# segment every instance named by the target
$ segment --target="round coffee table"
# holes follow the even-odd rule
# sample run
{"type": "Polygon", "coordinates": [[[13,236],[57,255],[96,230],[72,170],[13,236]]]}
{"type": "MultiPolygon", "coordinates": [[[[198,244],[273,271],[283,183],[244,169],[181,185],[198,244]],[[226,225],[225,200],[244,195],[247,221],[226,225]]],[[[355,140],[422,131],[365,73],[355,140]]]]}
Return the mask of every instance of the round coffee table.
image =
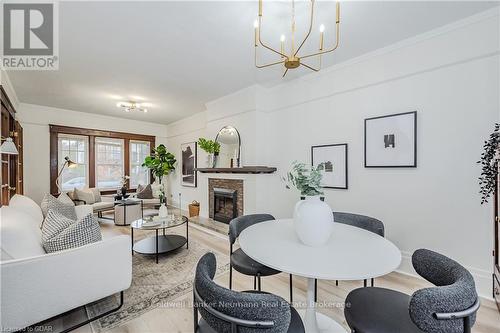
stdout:
{"type": "Polygon", "coordinates": [[[388,240],[371,232],[355,227],[339,223],[335,223],[333,232],[327,244],[321,247],[309,247],[301,243],[295,232],[292,219],[282,219],[259,223],[245,229],[239,236],[239,244],[243,251],[254,260],[267,266],[280,271],[307,278],[307,300],[304,321],[306,332],[338,332],[346,333],[345,329],[338,323],[331,318],[316,312],[316,305],[314,299],[314,289],[315,279],[336,280],[362,280],[382,276],[395,270],[401,263],[401,254],[398,248],[388,240]]]}
{"type": "Polygon", "coordinates": [[[132,254],[137,253],[148,255],[156,255],[156,263],[158,263],[159,254],[170,252],[180,248],[184,245],[189,249],[188,236],[189,238],[188,227],[188,218],[185,216],[176,216],[173,220],[165,219],[160,220],[158,225],[148,225],[151,221],[143,219],[135,220],[130,224],[131,228],[132,254]],[[155,235],[141,240],[134,244],[134,229],[155,231],[155,235]],[[166,229],[180,226],[184,224],[186,225],[186,237],[179,235],[167,235],[165,231],[166,229]],[[163,229],[163,233],[161,236],[158,232],[163,229]]]}

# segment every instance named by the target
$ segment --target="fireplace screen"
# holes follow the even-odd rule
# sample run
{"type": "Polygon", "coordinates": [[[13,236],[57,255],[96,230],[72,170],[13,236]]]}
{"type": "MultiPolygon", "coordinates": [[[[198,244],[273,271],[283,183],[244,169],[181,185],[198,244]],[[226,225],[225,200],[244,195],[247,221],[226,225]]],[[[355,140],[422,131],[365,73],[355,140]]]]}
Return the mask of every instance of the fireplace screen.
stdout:
{"type": "Polygon", "coordinates": [[[237,201],[237,191],[228,189],[220,188],[214,188],[213,192],[214,200],[214,212],[213,219],[221,222],[228,223],[234,218],[238,216],[237,201]]]}

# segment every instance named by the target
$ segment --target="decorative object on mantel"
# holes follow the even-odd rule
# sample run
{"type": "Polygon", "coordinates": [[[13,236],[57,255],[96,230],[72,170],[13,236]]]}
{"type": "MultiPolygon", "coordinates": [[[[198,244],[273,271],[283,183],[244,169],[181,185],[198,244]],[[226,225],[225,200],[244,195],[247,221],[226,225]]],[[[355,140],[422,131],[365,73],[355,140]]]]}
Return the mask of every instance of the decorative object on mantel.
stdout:
{"type": "Polygon", "coordinates": [[[181,144],[181,184],[184,186],[193,187],[197,187],[197,174],[195,170],[197,166],[197,142],[191,142],[187,143],[181,144]]]}
{"type": "Polygon", "coordinates": [[[376,117],[365,119],[364,137],[365,153],[365,167],[417,167],[417,111],[408,112],[376,117]]]}
{"type": "Polygon", "coordinates": [[[273,173],[277,170],[275,167],[259,166],[245,166],[237,168],[197,168],[194,170],[203,173],[225,173],[246,174],[262,174],[273,173]]]}
{"type": "MultiPolygon", "coordinates": [[[[175,156],[171,153],[167,151],[165,145],[161,144],[154,148],[152,156],[147,156],[142,166],[150,169],[153,175],[161,186],[162,184],[162,180],[163,176],[168,175],[170,172],[175,170],[175,166],[176,161],[175,156]]],[[[164,186],[161,187],[164,189],[164,186]]]]}
{"type": "Polygon", "coordinates": [[[121,187],[120,194],[122,197],[126,196],[127,188],[127,184],[130,178],[131,177],[126,175],[122,177],[121,182],[121,187]]]}
{"type": "Polygon", "coordinates": [[[215,142],[219,144],[220,147],[219,154],[215,162],[214,166],[221,168],[234,167],[240,167],[241,163],[241,139],[240,135],[238,131],[235,127],[231,126],[224,126],[218,133],[216,137],[215,142]]]}
{"type": "Polygon", "coordinates": [[[305,163],[300,163],[295,161],[292,165],[292,168],[283,179],[288,189],[292,186],[298,189],[301,195],[305,196],[305,200],[298,201],[295,206],[293,218],[295,230],[299,238],[305,245],[313,247],[319,247],[324,245],[329,239],[333,231],[334,221],[332,210],[329,205],[319,198],[323,193],[320,185],[322,177],[321,171],[325,166],[321,164],[316,167],[312,167],[308,168],[305,163]]]}
{"type": "Polygon", "coordinates": [[[487,203],[490,197],[495,191],[497,183],[498,171],[498,165],[500,158],[500,124],[495,124],[494,132],[490,134],[490,136],[488,140],[484,142],[484,150],[481,155],[481,159],[477,163],[481,164],[482,168],[481,175],[479,178],[480,191],[481,197],[481,204],[487,203]]]}
{"type": "Polygon", "coordinates": [[[207,153],[207,157],[206,164],[207,168],[211,168],[215,167],[216,157],[219,153],[220,149],[220,144],[212,140],[208,140],[204,138],[199,138],[198,143],[199,147],[207,153]]]}
{"type": "Polygon", "coordinates": [[[290,51],[288,54],[285,45],[285,35],[281,35],[280,42],[281,40],[280,50],[275,49],[262,41],[261,35],[261,31],[263,11],[263,0],[259,0],[258,20],[254,22],[255,35],[254,39],[255,59],[255,67],[262,68],[280,64],[284,64],[285,69],[283,77],[286,75],[289,69],[295,69],[301,65],[313,71],[318,72],[321,68],[321,58],[323,54],[329,53],[337,49],[339,45],[340,35],[339,29],[340,23],[340,6],[338,1],[336,4],[336,19],[335,23],[336,29],[335,35],[336,37],[335,42],[331,48],[324,49],[324,33],[325,27],[322,23],[319,28],[319,47],[317,51],[304,55],[299,55],[299,52],[309,37],[311,33],[314,17],[314,7],[315,1],[311,0],[309,25],[307,34],[297,48],[294,41],[298,40],[295,35],[296,31],[295,12],[295,0],[290,1],[292,5],[291,26],[291,40],[290,51]],[[272,51],[280,57],[281,60],[262,65],[257,65],[257,49],[259,44],[266,49],[272,51]],[[304,58],[319,57],[319,67],[315,68],[303,62],[304,58]]]}
{"type": "Polygon", "coordinates": [[[348,189],[348,146],[346,142],[342,144],[336,144],[312,146],[311,149],[311,160],[312,166],[317,168],[320,165],[324,165],[321,171],[322,175],[321,187],[325,188],[340,189],[348,189]]]}

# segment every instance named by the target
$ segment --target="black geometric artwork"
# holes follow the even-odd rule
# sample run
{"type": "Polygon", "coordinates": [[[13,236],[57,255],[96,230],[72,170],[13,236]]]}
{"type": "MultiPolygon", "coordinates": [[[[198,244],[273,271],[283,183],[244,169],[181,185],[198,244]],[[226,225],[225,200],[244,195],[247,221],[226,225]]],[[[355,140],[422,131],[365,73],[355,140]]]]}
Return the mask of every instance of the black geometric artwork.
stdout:
{"type": "Polygon", "coordinates": [[[395,148],[395,135],[393,134],[387,134],[389,135],[384,135],[384,148],[388,148],[390,147],[395,148]]]}

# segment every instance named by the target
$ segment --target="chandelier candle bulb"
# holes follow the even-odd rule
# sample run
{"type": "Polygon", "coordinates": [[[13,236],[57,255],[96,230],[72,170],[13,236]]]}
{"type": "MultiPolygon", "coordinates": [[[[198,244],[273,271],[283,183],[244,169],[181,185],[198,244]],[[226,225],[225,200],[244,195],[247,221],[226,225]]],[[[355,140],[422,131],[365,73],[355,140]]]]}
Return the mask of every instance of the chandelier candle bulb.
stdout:
{"type": "Polygon", "coordinates": [[[337,24],[340,23],[340,4],[338,1],[336,4],[336,22],[337,24]]]}

